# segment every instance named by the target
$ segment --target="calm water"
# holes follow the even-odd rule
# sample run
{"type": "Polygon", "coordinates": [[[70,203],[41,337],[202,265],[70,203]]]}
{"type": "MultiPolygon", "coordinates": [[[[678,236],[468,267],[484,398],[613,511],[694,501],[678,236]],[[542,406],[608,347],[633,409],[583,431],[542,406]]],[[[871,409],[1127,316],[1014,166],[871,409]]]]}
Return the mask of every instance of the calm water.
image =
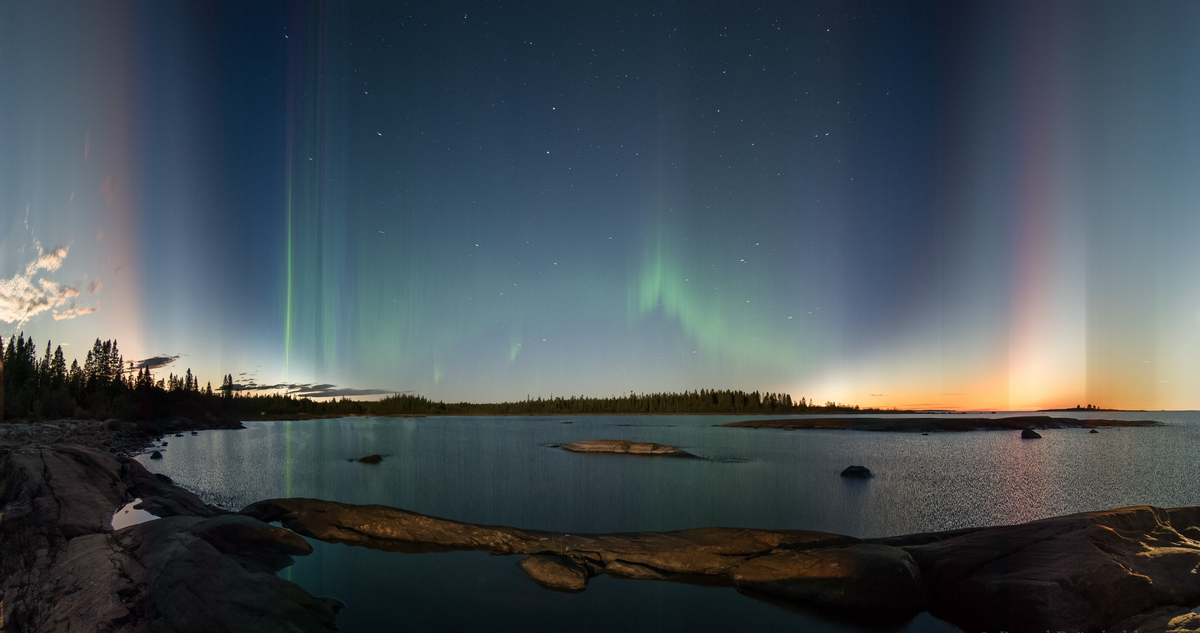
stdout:
{"type": "MultiPolygon", "coordinates": [[[[322,498],[357,504],[378,503],[457,520],[571,532],[666,530],[709,525],[820,530],[866,537],[1011,523],[1076,512],[1139,504],[1200,506],[1200,412],[1101,415],[1167,422],[1155,428],[1042,431],[1043,440],[1023,441],[1013,432],[909,434],[844,431],[795,431],[713,428],[747,416],[654,416],[369,418],[284,422],[248,422],[246,430],[202,432],[199,436],[172,437],[161,461],[142,460],[151,470],[167,474],[211,502],[234,509],[264,498],[294,496],[322,498]],[[573,454],[546,445],[605,437],[674,444],[706,459],[692,460],[573,454]],[[871,480],[844,480],[838,473],[850,464],[866,465],[876,474],[871,480]],[[383,463],[369,466],[346,460],[373,453],[385,455],[383,463]]],[[[672,631],[720,629],[858,631],[865,629],[765,604],[729,589],[598,577],[580,594],[549,593],[526,579],[513,559],[472,552],[408,555],[313,542],[316,552],[282,573],[314,593],[339,597],[350,607],[338,618],[343,631],[386,631],[401,623],[409,630],[555,628],[672,631]]],[[[899,631],[955,630],[924,614],[899,631]]]]}

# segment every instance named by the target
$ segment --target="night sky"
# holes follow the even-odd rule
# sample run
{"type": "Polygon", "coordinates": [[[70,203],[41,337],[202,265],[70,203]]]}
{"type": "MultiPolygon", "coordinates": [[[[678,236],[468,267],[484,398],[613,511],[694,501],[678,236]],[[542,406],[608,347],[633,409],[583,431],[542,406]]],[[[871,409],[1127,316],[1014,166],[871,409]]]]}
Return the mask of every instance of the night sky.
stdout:
{"type": "Polygon", "coordinates": [[[0,332],[65,343],[68,357],[83,355],[96,337],[118,339],[127,360],[180,357],[157,372],[192,370],[216,384],[229,372],[243,385],[322,384],[321,394],[415,392],[439,399],[478,401],[706,388],[762,389],[869,406],[1010,410],[1082,404],[1132,408],[1200,408],[1200,2],[672,2],[422,3],[46,2],[0,0],[0,332]]]}

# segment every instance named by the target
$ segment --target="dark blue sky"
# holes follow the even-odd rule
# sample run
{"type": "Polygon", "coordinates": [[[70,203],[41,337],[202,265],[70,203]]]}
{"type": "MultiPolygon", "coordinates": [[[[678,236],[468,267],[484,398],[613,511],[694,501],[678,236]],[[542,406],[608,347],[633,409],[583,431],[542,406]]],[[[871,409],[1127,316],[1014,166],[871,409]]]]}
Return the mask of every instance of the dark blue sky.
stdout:
{"type": "Polygon", "coordinates": [[[232,372],[247,384],[316,383],[472,400],[709,387],[759,388],[874,405],[1011,408],[1096,402],[1124,406],[1194,406],[1200,315],[1197,259],[1181,236],[1197,233],[1198,104],[1196,3],[676,3],[126,3],[98,8],[13,1],[1,6],[0,99],[0,208],[3,317],[9,327],[85,347],[94,336],[118,336],[129,355],[178,354],[205,378],[232,372]],[[68,253],[57,266],[38,265],[37,253],[63,245],[68,253]]]}

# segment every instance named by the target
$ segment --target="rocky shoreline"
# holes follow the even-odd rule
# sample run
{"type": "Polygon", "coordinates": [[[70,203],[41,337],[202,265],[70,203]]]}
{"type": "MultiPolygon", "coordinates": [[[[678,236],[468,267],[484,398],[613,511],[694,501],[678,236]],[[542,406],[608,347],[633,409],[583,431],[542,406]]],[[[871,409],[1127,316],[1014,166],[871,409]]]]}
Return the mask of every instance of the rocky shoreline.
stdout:
{"type": "Polygon", "coordinates": [[[68,419],[38,422],[11,422],[0,424],[0,443],[15,445],[42,445],[68,443],[95,449],[126,457],[144,453],[166,436],[201,430],[245,428],[240,422],[228,420],[211,420],[199,422],[188,418],[179,418],[171,421],[145,422],[137,423],[111,419],[105,421],[68,419]]]}
{"type": "Polygon", "coordinates": [[[0,628],[6,631],[53,632],[63,631],[178,632],[225,631],[267,632],[284,630],[311,633],[336,631],[337,600],[314,597],[275,574],[292,563],[292,556],[310,554],[312,546],[293,532],[209,506],[162,475],[153,475],[133,459],[78,445],[22,446],[2,442],[0,446],[0,628]],[[161,518],[113,531],[113,513],[135,499],[143,500],[139,507],[161,518]]]}
{"type": "Polygon", "coordinates": [[[1142,506],[1064,516],[1019,525],[870,539],[810,531],[715,528],[612,534],[570,534],[456,522],[383,506],[357,506],[313,499],[275,499],[255,503],[241,512],[319,540],[408,553],[465,550],[524,556],[519,565],[533,581],[556,591],[583,591],[591,577],[603,574],[634,579],[717,584],[828,612],[900,623],[926,610],[966,631],[1168,631],[1175,633],[1200,630],[1200,616],[1189,609],[1200,602],[1200,507],[1162,508],[1142,506]]]}
{"type": "Polygon", "coordinates": [[[208,505],[164,476],[151,474],[134,459],[79,445],[0,445],[0,629],[19,631],[335,631],[339,600],[312,596],[275,573],[313,550],[302,537],[399,552],[479,551],[521,557],[518,564],[533,581],[551,590],[583,591],[594,576],[726,585],[748,594],[829,612],[898,623],[926,610],[966,631],[1129,631],[1181,633],[1200,630],[1200,615],[1189,610],[1200,602],[1200,507],[1164,508],[1141,506],[1052,518],[1020,525],[871,539],[808,531],[714,528],[615,534],[571,534],[457,522],[384,506],[358,506],[313,499],[275,499],[258,502],[235,514],[208,505]],[[112,530],[113,513],[138,498],[142,509],[162,518],[112,530]]]}

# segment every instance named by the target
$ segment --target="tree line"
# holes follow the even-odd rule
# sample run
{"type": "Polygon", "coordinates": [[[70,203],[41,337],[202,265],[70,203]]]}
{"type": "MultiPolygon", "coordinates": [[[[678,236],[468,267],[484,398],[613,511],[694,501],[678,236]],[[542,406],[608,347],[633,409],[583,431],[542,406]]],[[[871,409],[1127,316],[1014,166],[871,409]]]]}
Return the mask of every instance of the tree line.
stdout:
{"type": "Polygon", "coordinates": [[[149,368],[126,364],[115,340],[96,340],[82,366],[74,359],[68,367],[62,347],[48,341],[42,354],[32,338],[19,334],[6,341],[0,336],[0,374],[0,411],[7,420],[21,419],[33,421],[62,418],[144,420],[160,419],[174,415],[205,414],[210,416],[223,413],[225,409],[209,383],[202,390],[199,379],[189,369],[182,375],[170,374],[155,381],[149,368]]]}
{"type": "Polygon", "coordinates": [[[620,396],[600,397],[580,396],[537,398],[498,403],[447,403],[412,394],[397,394],[374,401],[353,401],[345,398],[321,401],[284,394],[243,394],[228,374],[215,392],[211,383],[202,384],[189,368],[181,375],[170,374],[155,381],[149,368],[126,363],[115,340],[96,340],[82,366],[74,359],[68,367],[62,348],[48,341],[42,350],[22,333],[0,343],[3,350],[0,368],[0,411],[7,420],[81,419],[151,421],[184,417],[200,422],[258,419],[264,417],[311,417],[345,415],[544,415],[599,414],[785,414],[860,412],[859,407],[829,402],[819,405],[802,398],[794,401],[790,394],[753,391],[707,389],[677,393],[628,393],[620,396]]]}
{"type": "Polygon", "coordinates": [[[474,415],[651,414],[789,414],[849,412],[860,411],[859,407],[830,402],[820,405],[808,402],[805,397],[794,401],[789,394],[753,391],[704,389],[692,391],[639,394],[631,392],[622,396],[600,397],[574,396],[567,397],[533,398],[527,397],[524,401],[493,403],[450,403],[436,402],[418,395],[398,394],[370,403],[370,412],[381,415],[443,414],[474,415]]]}

